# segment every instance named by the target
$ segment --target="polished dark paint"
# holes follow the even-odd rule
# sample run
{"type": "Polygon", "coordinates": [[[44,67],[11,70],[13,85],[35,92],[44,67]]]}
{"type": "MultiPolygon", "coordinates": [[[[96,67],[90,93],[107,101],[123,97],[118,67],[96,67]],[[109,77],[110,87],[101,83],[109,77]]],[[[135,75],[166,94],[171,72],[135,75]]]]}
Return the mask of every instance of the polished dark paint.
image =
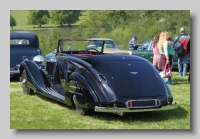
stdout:
{"type": "Polygon", "coordinates": [[[84,95],[77,95],[78,106],[93,109],[95,105],[102,106],[109,106],[117,103],[118,107],[125,107],[125,101],[133,99],[147,99],[156,98],[161,100],[162,105],[167,103],[167,96],[166,92],[170,93],[171,96],[170,90],[166,91],[167,87],[162,80],[159,75],[157,71],[153,68],[151,64],[141,58],[136,56],[108,55],[104,55],[85,57],[85,56],[77,58],[77,57],[62,54],[57,56],[57,64],[54,72],[55,76],[51,85],[45,75],[44,75],[42,70],[38,68],[38,65],[31,61],[24,61],[21,67],[21,72],[24,66],[27,71],[30,79],[30,83],[33,83],[32,89],[35,89],[48,97],[49,94],[42,89],[45,88],[52,87],[57,92],[65,97],[65,100],[60,99],[50,95],[51,99],[53,98],[69,105],[72,105],[71,99],[73,94],[68,92],[73,91],[77,90],[71,90],[70,86],[76,86],[74,80],[78,82],[84,89],[84,95]],[[128,68],[128,64],[131,64],[132,68],[133,69],[138,72],[135,79],[129,79],[130,75],[126,75],[133,70],[125,69],[128,68]],[[67,64],[68,63],[72,64],[75,71],[69,75],[66,74],[67,64]],[[56,85],[63,85],[59,89],[54,86],[56,85]],[[156,85],[157,83],[157,88],[151,87],[156,85]],[[151,71],[147,71],[147,69],[151,69],[151,71]],[[112,77],[115,77],[113,81],[112,77]],[[151,74],[148,73],[151,72],[151,74]]]}

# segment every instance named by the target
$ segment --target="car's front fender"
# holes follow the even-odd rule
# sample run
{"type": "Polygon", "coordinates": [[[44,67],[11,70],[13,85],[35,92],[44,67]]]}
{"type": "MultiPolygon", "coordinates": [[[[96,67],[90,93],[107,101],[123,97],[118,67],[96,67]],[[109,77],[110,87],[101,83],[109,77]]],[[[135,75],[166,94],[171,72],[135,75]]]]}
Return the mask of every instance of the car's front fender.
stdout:
{"type": "Polygon", "coordinates": [[[44,73],[36,63],[30,60],[27,60],[23,61],[20,65],[20,73],[22,73],[24,69],[25,71],[26,69],[27,75],[27,76],[32,84],[37,88],[41,88],[50,87],[50,85],[47,78],[44,73]]]}

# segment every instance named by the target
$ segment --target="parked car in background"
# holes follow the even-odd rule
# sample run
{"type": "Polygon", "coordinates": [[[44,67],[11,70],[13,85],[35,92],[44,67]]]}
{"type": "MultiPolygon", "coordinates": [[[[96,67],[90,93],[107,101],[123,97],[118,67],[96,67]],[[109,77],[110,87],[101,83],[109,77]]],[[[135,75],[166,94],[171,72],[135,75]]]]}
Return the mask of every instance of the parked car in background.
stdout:
{"type": "MultiPolygon", "coordinates": [[[[149,39],[145,41],[144,41],[140,47],[139,46],[137,50],[132,50],[134,56],[135,55],[142,57],[146,59],[151,63],[153,63],[153,52],[152,47],[153,39],[149,39]]],[[[173,61],[173,70],[176,70],[177,72],[178,68],[178,58],[177,53],[176,55],[174,50],[173,61]]],[[[190,60],[188,60],[188,70],[190,67],[190,60]]],[[[174,39],[174,37],[172,40],[173,43],[174,39]]]]}
{"type": "Polygon", "coordinates": [[[19,67],[20,64],[23,60],[23,56],[27,56],[25,57],[29,59],[29,60],[33,60],[33,58],[37,55],[41,55],[41,50],[39,46],[39,42],[38,37],[36,34],[25,32],[10,32],[10,77],[19,76],[20,76],[20,72],[19,67]]]}
{"type": "Polygon", "coordinates": [[[102,112],[119,114],[121,116],[125,113],[129,113],[149,111],[153,111],[170,110],[178,108],[178,104],[174,101],[172,93],[167,85],[161,77],[156,69],[146,60],[140,57],[121,54],[105,53],[106,40],[84,39],[78,39],[62,38],[58,40],[58,45],[54,57],[50,58],[45,62],[42,56],[36,56],[33,61],[25,59],[20,65],[20,72],[22,76],[20,79],[22,89],[25,94],[31,95],[35,93],[39,93],[45,96],[60,102],[69,106],[77,113],[83,115],[91,114],[89,112],[102,112]],[[102,46],[97,47],[99,48],[88,47],[88,44],[95,41],[102,42],[102,46]],[[44,69],[41,63],[46,63],[44,69]],[[149,74],[150,72],[154,74],[149,74]]]}
{"type": "Polygon", "coordinates": [[[102,49],[103,43],[104,42],[105,42],[104,45],[104,53],[122,54],[128,55],[132,55],[133,53],[130,51],[126,50],[122,50],[118,47],[117,43],[113,40],[108,38],[92,38],[88,39],[88,41],[86,45],[86,49],[93,48],[100,50],[102,49]]]}

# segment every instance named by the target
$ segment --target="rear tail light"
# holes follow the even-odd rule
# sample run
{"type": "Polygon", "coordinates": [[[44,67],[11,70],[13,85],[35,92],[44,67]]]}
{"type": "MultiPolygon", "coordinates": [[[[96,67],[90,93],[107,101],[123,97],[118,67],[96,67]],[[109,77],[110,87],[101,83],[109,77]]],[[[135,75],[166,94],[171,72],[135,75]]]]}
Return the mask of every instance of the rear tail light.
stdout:
{"type": "Polygon", "coordinates": [[[116,103],[112,105],[114,106],[112,107],[117,108],[117,104],[116,103]]]}
{"type": "Polygon", "coordinates": [[[132,105],[131,101],[128,101],[126,104],[127,107],[132,107],[132,105]]]}

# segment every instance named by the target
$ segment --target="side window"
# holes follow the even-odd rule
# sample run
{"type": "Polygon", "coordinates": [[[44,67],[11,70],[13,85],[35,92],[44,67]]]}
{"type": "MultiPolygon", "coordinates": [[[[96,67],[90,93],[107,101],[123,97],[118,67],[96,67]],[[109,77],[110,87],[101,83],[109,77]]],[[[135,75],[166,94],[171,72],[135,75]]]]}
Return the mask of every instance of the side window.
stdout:
{"type": "Polygon", "coordinates": [[[109,40],[105,41],[105,45],[104,43],[105,47],[106,48],[114,48],[114,44],[113,41],[109,40]]]}

